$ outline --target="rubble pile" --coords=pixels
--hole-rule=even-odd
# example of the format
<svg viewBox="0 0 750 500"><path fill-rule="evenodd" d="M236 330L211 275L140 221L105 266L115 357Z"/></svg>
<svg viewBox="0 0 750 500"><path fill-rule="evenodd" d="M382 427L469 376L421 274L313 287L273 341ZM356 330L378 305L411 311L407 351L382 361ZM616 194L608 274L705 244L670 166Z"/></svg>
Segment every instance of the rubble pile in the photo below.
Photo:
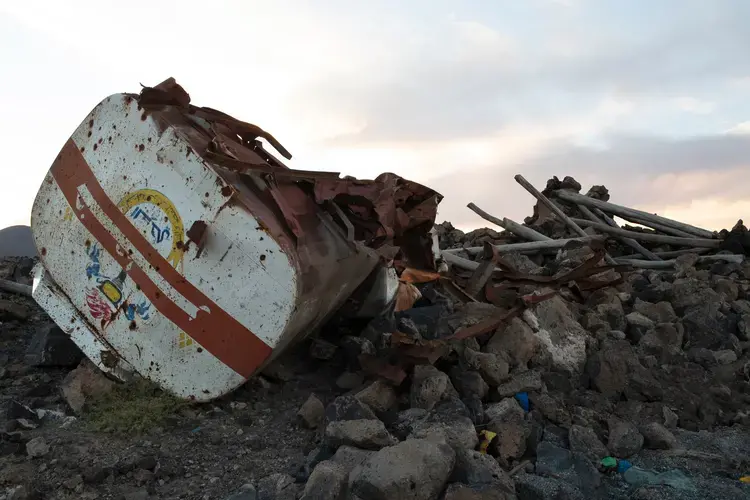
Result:
<svg viewBox="0 0 750 500"><path fill-rule="evenodd" d="M102 374L17 286L0 286L0 395L4 419L0 445L0 484L7 498L148 498L428 500L503 500L617 498L748 498L750 433L750 276L748 233L743 224L717 234L608 203L607 189L596 185L584 196L574 178L552 179L541 193L518 177L539 202L524 224L494 217L471 204L471 209L503 227L463 233L446 222L433 228L440 250L433 268L418 268L397 256L376 271L397 283L387 308L373 318L353 315L345 307L313 337L286 352L236 392L207 404L174 404L174 412L141 434L131 430L123 435L90 426L89 415L98 398L120 386ZM0 279L27 286L33 260L3 260ZM619 228L613 218L627 216L639 226ZM137 411L153 412L154 398Z"/></svg>
<svg viewBox="0 0 750 500"><path fill-rule="evenodd" d="M525 226L503 219L503 233L484 228L465 234L446 222L435 227L445 262L439 274L400 268L399 290L391 310L362 327L336 323L311 345L310 356L346 369L337 382L345 393L319 409L321 441L299 473L308 480L303 498L422 499L575 498L744 498L749 492L740 479L748 472L748 459L738 450L750 443L750 331L750 263L745 262L747 231L740 222L730 233L672 236L655 229L628 228L626 237L615 239L596 222L585 224L584 217L598 217L576 196L581 186L570 178L550 180ZM596 185L585 198L607 201L607 189ZM587 226L583 235L548 207L551 203L578 227ZM614 220L602 210L598 216L614 229ZM340 460L356 451L361 460Z"/></svg>

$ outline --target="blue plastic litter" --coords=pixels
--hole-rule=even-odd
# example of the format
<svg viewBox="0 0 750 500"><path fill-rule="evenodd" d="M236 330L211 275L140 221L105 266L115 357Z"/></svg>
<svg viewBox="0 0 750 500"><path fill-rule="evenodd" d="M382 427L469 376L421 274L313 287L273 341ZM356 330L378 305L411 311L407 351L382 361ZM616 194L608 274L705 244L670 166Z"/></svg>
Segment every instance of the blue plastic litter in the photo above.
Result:
<svg viewBox="0 0 750 500"><path fill-rule="evenodd" d="M632 465L629 461L622 459L621 458L618 462L617 467L617 472L621 474L625 473L626 471L632 467Z"/></svg>
<svg viewBox="0 0 750 500"><path fill-rule="evenodd" d="M530 408L529 402L528 393L524 392L520 392L516 394L515 393L515 398L518 402L525 412L528 412Z"/></svg>

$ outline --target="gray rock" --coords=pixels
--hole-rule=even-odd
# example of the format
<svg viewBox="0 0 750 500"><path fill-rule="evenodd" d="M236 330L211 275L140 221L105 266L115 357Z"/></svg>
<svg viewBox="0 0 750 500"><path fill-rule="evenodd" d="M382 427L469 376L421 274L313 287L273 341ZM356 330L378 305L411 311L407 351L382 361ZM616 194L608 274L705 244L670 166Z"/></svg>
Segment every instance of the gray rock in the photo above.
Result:
<svg viewBox="0 0 750 500"><path fill-rule="evenodd" d="M608 303L597 305L594 310L596 315L608 325L610 330L615 330L622 331L626 329L627 324L623 307L618 298Z"/></svg>
<svg viewBox="0 0 750 500"><path fill-rule="evenodd" d="M224 500L257 500L257 492L255 487L251 483L247 483L240 487L238 491L229 496Z"/></svg>
<svg viewBox="0 0 750 500"><path fill-rule="evenodd" d="M642 447L644 442L644 438L638 431L635 425L629 422L611 419L608 422L609 429L608 448L611 454L618 458L628 458L637 453Z"/></svg>
<svg viewBox="0 0 750 500"><path fill-rule="evenodd" d="M662 410L664 421L664 426L669 429L676 428L678 423L679 419L678 415L668 407L664 406Z"/></svg>
<svg viewBox="0 0 750 500"><path fill-rule="evenodd" d="M589 335L577 320L567 303L559 295L531 306L528 313L524 313L524 317L529 323L540 341L540 357L547 359L554 370L567 373L580 373L586 361L586 339Z"/></svg>
<svg viewBox="0 0 750 500"><path fill-rule="evenodd" d="M451 447L430 441L413 439L405 441L394 446L382 449L373 455L357 472L350 480L350 492L363 500L431 500L437 498L443 489L452 471L455 461L455 453Z"/></svg>
<svg viewBox="0 0 750 500"><path fill-rule="evenodd" d="M296 500L297 492L297 487L293 478L287 474L277 473L261 479L258 484L257 493L258 500Z"/></svg>
<svg viewBox="0 0 750 500"><path fill-rule="evenodd" d="M609 455L608 450L600 440L593 429L589 427L585 427L578 425L571 425L568 436L571 451L575 453L581 454L596 464L603 458Z"/></svg>
<svg viewBox="0 0 750 500"><path fill-rule="evenodd" d="M122 496L123 500L147 500L150 498L147 489L141 488L136 490L126 493Z"/></svg>
<svg viewBox="0 0 750 500"><path fill-rule="evenodd" d="M643 426L640 431L644 438L645 447L649 449L670 449L676 447L677 441L672 432L662 425L656 422L652 422Z"/></svg>
<svg viewBox="0 0 750 500"><path fill-rule="evenodd" d="M542 384L541 374L537 371L526 371L513 376L510 381L497 387L496 391L500 398L505 398L513 396L520 392L529 392L541 390Z"/></svg>
<svg viewBox="0 0 750 500"><path fill-rule="evenodd" d="M629 340L633 343L638 343L642 337L652 329L655 325L653 321L644 315L638 312L630 312L626 317L627 325L626 334Z"/></svg>
<svg viewBox="0 0 750 500"><path fill-rule="evenodd" d="M37 437L30 440L26 443L26 449L27 453L30 458L39 458L44 456L50 452L50 448L43 437Z"/></svg>
<svg viewBox="0 0 750 500"><path fill-rule="evenodd" d="M498 488L494 485L487 485L471 486L459 483L448 484L442 500L515 500L516 496Z"/></svg>
<svg viewBox="0 0 750 500"><path fill-rule="evenodd" d="M520 318L514 318L509 322L500 326L485 347L486 352L500 356L506 357L511 361L514 366L521 366L526 367L528 363L538 351L540 347L540 342L531 327Z"/></svg>
<svg viewBox="0 0 750 500"><path fill-rule="evenodd" d="M342 421L330 422L327 426L325 432L325 439L327 446L335 449L343 445L355 446L359 448L375 450L395 444L397 440L389 434L384 425L380 420L348 420Z"/></svg>
<svg viewBox="0 0 750 500"><path fill-rule="evenodd" d="M324 461L319 464L312 473L305 486L301 500L344 500L348 484L348 472L344 465L331 461Z"/></svg>
<svg viewBox="0 0 750 500"><path fill-rule="evenodd" d="M394 408L397 404L398 398L394 389L385 382L381 380L377 380L369 385L361 391L356 394L356 398L377 412L385 412Z"/></svg>
<svg viewBox="0 0 750 500"><path fill-rule="evenodd" d="M655 323L668 323L676 321L678 317L672 306L669 302L663 301L654 304L652 303L636 299L633 308L634 311L650 319Z"/></svg>
<svg viewBox="0 0 750 500"><path fill-rule="evenodd" d="M513 483L507 473L503 470L492 456L473 450L458 450L456 453L456 461L451 479L451 481L464 483L471 486L490 485L495 485L509 493L513 492Z"/></svg>
<svg viewBox="0 0 750 500"><path fill-rule="evenodd" d="M490 353L486 353L475 351L471 349L466 349L464 354L467 364L472 368L478 370L488 385L494 387L499 385L509 378L509 364L503 355L498 355Z"/></svg>
<svg viewBox="0 0 750 500"><path fill-rule="evenodd" d="M29 345L26 354L26 363L38 367L74 367L78 365L83 358L83 354L76 344L72 340L70 336L61 329L55 325L46 325L37 330Z"/></svg>
<svg viewBox="0 0 750 500"><path fill-rule="evenodd" d="M517 500L584 500L583 495L574 487L558 479L547 477L542 477L525 473L521 473L514 477Z"/></svg>
<svg viewBox="0 0 750 500"><path fill-rule="evenodd" d="M719 365L728 365L733 363L737 361L737 354L733 350L725 349L727 350L714 351L714 357L716 361Z"/></svg>
<svg viewBox="0 0 750 500"><path fill-rule="evenodd" d="M671 292L672 296L671 303L678 314L691 307L702 305L716 305L722 301L721 296L712 289L708 287L706 283L694 278L682 278L674 281Z"/></svg>
<svg viewBox="0 0 750 500"><path fill-rule="evenodd" d="M376 451L364 450L345 445L338 448L333 456L330 460L335 463L339 464L345 468L347 474L348 474L357 467L365 463Z"/></svg>
<svg viewBox="0 0 750 500"><path fill-rule="evenodd" d="M325 408L325 419L330 422L334 421L369 419L378 419L369 407L352 395L346 395L338 397Z"/></svg>
<svg viewBox="0 0 750 500"><path fill-rule="evenodd" d="M297 414L300 424L309 429L317 428L322 422L325 416L325 408L322 402L313 394L311 394L299 410Z"/></svg>
<svg viewBox="0 0 750 500"><path fill-rule="evenodd" d="M573 457L570 451L556 446L550 443L542 441L536 448L536 474L543 476L556 477L573 467Z"/></svg>
<svg viewBox="0 0 750 500"><path fill-rule="evenodd" d="M476 430L473 423L469 417L453 417L449 419L436 419L430 418L417 422L412 432L408 437L410 439L422 439L433 440L447 444L456 450L463 449L472 449L476 447L478 443L478 438Z"/></svg>
<svg viewBox="0 0 750 500"><path fill-rule="evenodd" d="M729 279L721 278L716 281L715 287L715 291L721 295L725 301L731 302L737 300L739 295L739 286L733 280Z"/></svg>
<svg viewBox="0 0 750 500"><path fill-rule="evenodd" d="M493 441L494 451L503 466L509 466L513 459L521 457L526 450L526 442L531 432L531 425L524 419L524 411L513 398L507 398L499 403L487 406L485 412L488 422L486 429L496 433L498 437Z"/></svg>
<svg viewBox="0 0 750 500"><path fill-rule="evenodd" d="M91 362L85 358L78 367L67 374L61 385L61 389L63 396L68 404L74 412L80 414L83 410L88 399L104 395L112 390L116 383L109 379Z"/></svg>
<svg viewBox="0 0 750 500"><path fill-rule="evenodd" d="M457 395L456 390L452 385L448 375L431 365L417 365L414 369L410 395L410 403L412 408L422 408L428 410L432 409L439 401Z"/></svg>

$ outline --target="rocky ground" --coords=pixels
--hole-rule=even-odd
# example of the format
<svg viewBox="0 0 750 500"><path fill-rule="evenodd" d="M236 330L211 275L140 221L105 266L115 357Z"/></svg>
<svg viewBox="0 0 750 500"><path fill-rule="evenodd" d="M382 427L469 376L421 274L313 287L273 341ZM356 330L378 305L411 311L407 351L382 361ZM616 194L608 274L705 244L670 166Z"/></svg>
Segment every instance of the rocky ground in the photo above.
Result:
<svg viewBox="0 0 750 500"><path fill-rule="evenodd" d="M361 332L328 327L323 342L300 345L234 394L208 405L187 405L142 382L130 387L116 386L94 370L50 328L49 320L29 298L0 295L0 399L4 418L0 454L0 498L175 499L291 500L296 499L422 500L545 499L750 499L750 486L739 479L750 474L750 264L699 264L688 254L670 271L629 270L618 285L573 297L560 293L483 335L458 341L452 334L499 313L495 304L452 301L431 283L417 285L422 297L413 308L390 317L416 345L442 350L435 363L404 363L404 381L372 376L361 355L377 352L392 332L375 321ZM531 274L548 275L577 265L593 251L576 247L543 257L509 255L515 266ZM441 247L466 247L498 235L488 229L466 235L446 225L441 226ZM30 265L26 260L6 260L0 268L1 277L24 281Z"/></svg>

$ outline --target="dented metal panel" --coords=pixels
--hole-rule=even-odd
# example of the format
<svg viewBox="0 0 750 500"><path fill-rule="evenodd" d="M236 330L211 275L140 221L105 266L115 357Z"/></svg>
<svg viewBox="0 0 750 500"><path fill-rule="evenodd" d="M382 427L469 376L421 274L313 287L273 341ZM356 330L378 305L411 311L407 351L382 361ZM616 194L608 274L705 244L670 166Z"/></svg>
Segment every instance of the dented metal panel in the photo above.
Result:
<svg viewBox="0 0 750 500"><path fill-rule="evenodd" d="M214 110L189 106L189 96L171 79L155 89L145 89L141 95L117 94L102 101L80 125L58 155L37 196L32 213L32 229L43 268L38 268L33 297L100 368L121 377L133 370L182 397L206 401L235 389L291 342L305 337L336 311L385 256L394 253L399 237L413 244L427 238L435 215L420 209L412 214L406 207L436 207L441 195L392 175L383 181L357 181L356 209L348 204L352 197L337 201L334 194L347 192L335 174L291 171L261 147L258 136L270 141L286 157L291 156L269 133ZM398 201L368 200L386 185L401 193Z"/></svg>

